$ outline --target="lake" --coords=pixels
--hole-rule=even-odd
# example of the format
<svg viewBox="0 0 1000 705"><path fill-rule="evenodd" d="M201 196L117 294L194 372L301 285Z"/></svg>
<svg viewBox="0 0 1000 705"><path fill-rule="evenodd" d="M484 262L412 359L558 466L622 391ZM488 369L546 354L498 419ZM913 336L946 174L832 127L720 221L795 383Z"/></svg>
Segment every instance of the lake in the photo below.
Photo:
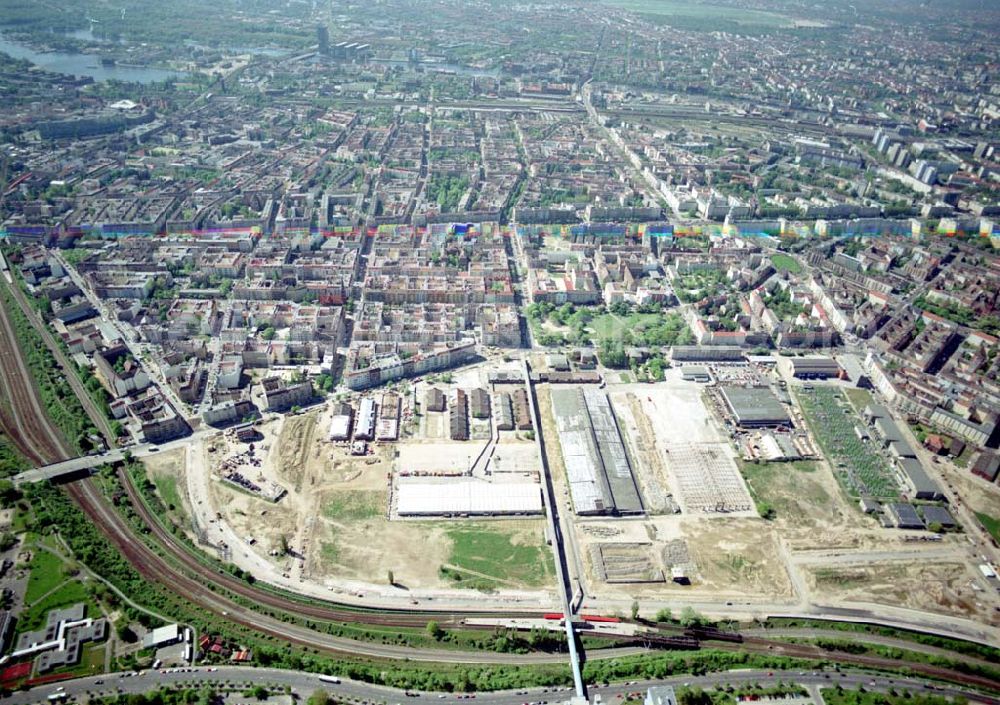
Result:
<svg viewBox="0 0 1000 705"><path fill-rule="evenodd" d="M45 70L75 76L88 76L97 81L104 81L112 79L140 83L150 83L165 80L172 77L183 77L184 73L165 69L121 66L103 66L98 56L81 53L41 52L19 42L15 42L0 34L0 51L18 59L24 59Z"/></svg>

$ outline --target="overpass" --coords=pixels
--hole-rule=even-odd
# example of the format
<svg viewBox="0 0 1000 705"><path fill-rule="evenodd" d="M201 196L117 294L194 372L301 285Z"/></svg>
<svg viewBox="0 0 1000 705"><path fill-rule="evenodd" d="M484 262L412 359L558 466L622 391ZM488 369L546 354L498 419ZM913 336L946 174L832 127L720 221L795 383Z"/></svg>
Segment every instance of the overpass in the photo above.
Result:
<svg viewBox="0 0 1000 705"><path fill-rule="evenodd" d="M57 479L82 472L86 470L91 470L105 464L121 462L124 458L125 451L121 449L115 449L101 454L88 455L54 463L22 472L12 478L14 483L19 486L25 484Z"/></svg>
<svg viewBox="0 0 1000 705"><path fill-rule="evenodd" d="M535 443L542 465L542 481L543 498L554 557L570 660L576 698L586 700L586 687L583 679L580 656L577 647L574 619L571 608L573 601L573 592L570 579L551 474L548 465L548 461L542 441L542 429L539 409L531 379L530 365L526 360L522 360L524 380L529 397L529 410L535 433Z"/></svg>

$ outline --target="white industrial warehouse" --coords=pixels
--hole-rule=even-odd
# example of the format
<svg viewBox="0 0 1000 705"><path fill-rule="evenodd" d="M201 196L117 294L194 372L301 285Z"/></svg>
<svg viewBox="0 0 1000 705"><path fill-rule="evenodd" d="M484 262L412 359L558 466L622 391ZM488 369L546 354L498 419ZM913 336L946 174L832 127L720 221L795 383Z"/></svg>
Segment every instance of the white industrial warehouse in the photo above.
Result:
<svg viewBox="0 0 1000 705"><path fill-rule="evenodd" d="M401 516L521 515L542 513L543 507L540 483L528 481L513 481L491 482L470 477L442 480L414 479L400 479L396 494L396 513Z"/></svg>

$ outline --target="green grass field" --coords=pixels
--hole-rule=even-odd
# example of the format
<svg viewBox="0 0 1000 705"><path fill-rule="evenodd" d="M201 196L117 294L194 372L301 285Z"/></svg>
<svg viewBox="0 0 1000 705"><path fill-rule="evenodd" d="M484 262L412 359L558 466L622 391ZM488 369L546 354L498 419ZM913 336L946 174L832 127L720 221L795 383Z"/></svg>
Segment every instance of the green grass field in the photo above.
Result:
<svg viewBox="0 0 1000 705"><path fill-rule="evenodd" d="M608 313L594 318L588 326L592 332L595 344L599 344L600 340L609 339L614 340L619 339L625 330L635 330L641 325L653 325L660 318L659 314L642 314L634 313L623 317Z"/></svg>
<svg viewBox="0 0 1000 705"><path fill-rule="evenodd" d="M760 515L765 518L781 517L793 521L810 520L816 512L810 511L810 507L824 507L830 503L832 499L815 476L816 464L811 461L800 461L776 463L754 463L741 461L739 465ZM770 508L774 515L768 516Z"/></svg>
<svg viewBox="0 0 1000 705"><path fill-rule="evenodd" d="M37 550L34 555L30 564L30 572L25 597L25 603L30 605L36 602L60 584L66 580L66 576L63 572L63 560L46 551Z"/></svg>
<svg viewBox="0 0 1000 705"><path fill-rule="evenodd" d="M630 334L634 344L654 346L691 343L694 339L680 314L675 312L646 314L634 313L624 316L608 313L595 317L588 325L594 344L599 347L604 340L621 341L626 332Z"/></svg>
<svg viewBox="0 0 1000 705"><path fill-rule="evenodd" d="M87 615L99 616L99 612L84 585L78 581L74 580L64 584L39 601L32 604L22 613L17 625L18 634L42 627L50 610L69 607L80 602L87 604Z"/></svg>
<svg viewBox="0 0 1000 705"><path fill-rule="evenodd" d="M869 390L857 388L850 388L843 390L852 404L857 411L860 412L869 404L873 402L873 396Z"/></svg>
<svg viewBox="0 0 1000 705"><path fill-rule="evenodd" d="M1000 541L1000 519L984 513L976 512L976 517L983 525L995 540Z"/></svg>
<svg viewBox="0 0 1000 705"><path fill-rule="evenodd" d="M535 542L523 544L512 542L511 534L483 525L474 524L452 529L447 532L453 543L448 562L463 579L484 584L495 582L494 587L500 587L508 581L531 587L541 586L550 580L554 574L552 558L541 536L541 524Z"/></svg>
<svg viewBox="0 0 1000 705"><path fill-rule="evenodd" d="M151 477L158 493L165 506L172 507L177 510L181 510L183 507L182 501L177 486L177 480L174 476L155 474Z"/></svg>
<svg viewBox="0 0 1000 705"><path fill-rule="evenodd" d="M785 254L778 253L771 256L771 261L776 270L781 271L786 271L795 274L801 273L802 269L801 265L795 259L790 256Z"/></svg>
<svg viewBox="0 0 1000 705"><path fill-rule="evenodd" d="M323 513L325 517L335 521L353 521L373 518L379 516L384 510L384 503L381 492L365 490L353 490L334 493L323 506Z"/></svg>

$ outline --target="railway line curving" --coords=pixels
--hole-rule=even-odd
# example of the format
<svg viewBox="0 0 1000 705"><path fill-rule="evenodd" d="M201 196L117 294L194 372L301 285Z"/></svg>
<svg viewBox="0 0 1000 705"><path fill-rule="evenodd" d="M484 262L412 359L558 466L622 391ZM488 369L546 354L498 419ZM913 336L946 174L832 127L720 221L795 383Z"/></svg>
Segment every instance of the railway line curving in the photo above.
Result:
<svg viewBox="0 0 1000 705"><path fill-rule="evenodd" d="M431 662L534 664L563 661L563 654L512 655L489 652L458 652L371 644L326 634L271 618L209 588L213 583L240 597L304 618L392 627L422 627L432 619L449 628L472 628L462 624L463 619L476 616L497 616L493 611L447 611L365 610L330 604L307 603L257 588L202 563L162 527L143 502L125 472L121 474L129 498L159 544L180 564L178 569L148 546L108 502L90 478L68 484L65 490L143 577L161 584L209 612L256 631L298 645L335 654ZM23 455L40 465L70 458L68 445L40 405L35 383L20 348L5 297L0 306L0 373L0 426ZM835 660L850 665L876 669L908 667L913 673L995 691L998 686L993 679L973 673L963 673L933 664L900 661L878 656L836 653ZM710 642L711 648L828 661L834 654L815 645L783 642L748 636L740 644L698 639L700 646ZM590 654L591 659L610 658L645 650L633 648L616 648ZM541 617L541 612L503 612L506 617Z"/></svg>

